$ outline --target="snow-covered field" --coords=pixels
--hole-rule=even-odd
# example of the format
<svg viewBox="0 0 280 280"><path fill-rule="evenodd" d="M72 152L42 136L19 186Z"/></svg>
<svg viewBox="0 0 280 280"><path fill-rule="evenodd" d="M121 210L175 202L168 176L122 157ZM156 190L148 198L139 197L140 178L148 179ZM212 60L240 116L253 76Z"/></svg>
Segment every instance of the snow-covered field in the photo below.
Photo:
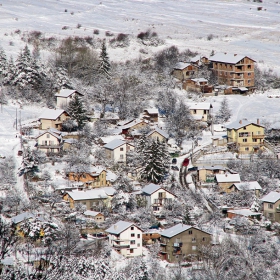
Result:
<svg viewBox="0 0 280 280"><path fill-rule="evenodd" d="M211 50L244 54L248 55L260 63L261 67L268 67L279 72L280 58L279 28L280 24L280 1L262 1L265 3L257 3L252 0L147 0L140 1L136 0L119 1L115 0L83 0L79 1L73 0L47 0L43 1L33 0L18 1L11 0L2 2L0 8L0 20L1 38L0 44L8 54L14 55L25 45L20 39L24 31L42 31L44 36L92 36L94 28L100 30L100 35L93 36L102 38L107 30L117 34L121 32L136 36L141 31L151 30L157 32L160 38L164 39L166 45L175 45L182 49L190 48L208 56ZM109 50L112 59L121 60L140 56L136 45L131 45L128 50ZM208 34L213 34L213 40L207 40ZM15 30L20 30L21 34L16 34ZM259 12L257 7L263 7ZM68 29L62 30L65 25ZM77 28L78 23L81 27Z"/></svg>

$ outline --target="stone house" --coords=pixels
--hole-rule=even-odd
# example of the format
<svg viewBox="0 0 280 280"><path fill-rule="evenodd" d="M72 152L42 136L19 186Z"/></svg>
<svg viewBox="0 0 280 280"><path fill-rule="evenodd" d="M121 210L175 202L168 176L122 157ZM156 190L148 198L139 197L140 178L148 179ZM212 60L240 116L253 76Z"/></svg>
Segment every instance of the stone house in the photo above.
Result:
<svg viewBox="0 0 280 280"><path fill-rule="evenodd" d="M271 191L270 193L261 198L261 200L263 204L263 212L264 216L273 222L280 222L280 194L279 192Z"/></svg>
<svg viewBox="0 0 280 280"><path fill-rule="evenodd" d="M173 76L181 81L183 81L187 79L193 78L194 74L198 71L198 66L194 65L190 63L184 62L178 62L174 67L172 72Z"/></svg>

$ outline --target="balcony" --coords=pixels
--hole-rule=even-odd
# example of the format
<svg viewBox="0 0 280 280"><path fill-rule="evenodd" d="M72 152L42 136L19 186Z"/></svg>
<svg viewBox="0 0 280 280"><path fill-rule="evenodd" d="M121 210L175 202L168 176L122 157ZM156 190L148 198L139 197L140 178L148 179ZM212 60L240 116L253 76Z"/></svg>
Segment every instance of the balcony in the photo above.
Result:
<svg viewBox="0 0 280 280"><path fill-rule="evenodd" d="M128 248L129 250L130 246L129 244L113 244L113 247L117 249L124 249Z"/></svg>
<svg viewBox="0 0 280 280"><path fill-rule="evenodd" d="M277 213L280 213L280 207L277 207L276 210Z"/></svg>
<svg viewBox="0 0 280 280"><path fill-rule="evenodd" d="M173 243L173 247L178 248L182 247L183 243L181 242L179 243Z"/></svg>
<svg viewBox="0 0 280 280"><path fill-rule="evenodd" d="M266 136L262 135L252 134L252 138L255 139L253 138L258 139L262 139Z"/></svg>
<svg viewBox="0 0 280 280"><path fill-rule="evenodd" d="M60 149L62 148L62 144L56 145L46 144L48 145L39 144L36 146L40 149Z"/></svg>

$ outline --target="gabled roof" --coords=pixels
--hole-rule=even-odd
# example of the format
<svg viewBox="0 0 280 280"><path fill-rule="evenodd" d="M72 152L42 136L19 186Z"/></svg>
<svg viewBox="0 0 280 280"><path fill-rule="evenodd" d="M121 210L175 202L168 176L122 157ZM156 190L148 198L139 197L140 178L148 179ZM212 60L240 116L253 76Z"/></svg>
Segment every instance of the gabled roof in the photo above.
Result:
<svg viewBox="0 0 280 280"><path fill-rule="evenodd" d="M195 79L190 79L193 81L197 83L198 81L198 83L201 82L208 82L208 80L204 78L193 78Z"/></svg>
<svg viewBox="0 0 280 280"><path fill-rule="evenodd" d="M124 145L125 144L127 143L123 140L117 139L115 139L111 141L105 145L103 147L107 149L113 150L120 146Z"/></svg>
<svg viewBox="0 0 280 280"><path fill-rule="evenodd" d="M218 183L222 183L235 182L240 182L240 175L238 174L231 174L227 173L225 174L216 174L216 176L215 176Z"/></svg>
<svg viewBox="0 0 280 280"><path fill-rule="evenodd" d="M50 134L56 138L60 140L61 140L61 136L49 130L47 131L46 131L42 133L38 136L37 135L36 139L42 136L47 133Z"/></svg>
<svg viewBox="0 0 280 280"><path fill-rule="evenodd" d="M161 135L167 139L169 138L169 137L168 133L162 130L157 127L155 128L153 129L155 130L153 130L146 135L149 136L153 134L155 132L159 133Z"/></svg>
<svg viewBox="0 0 280 280"><path fill-rule="evenodd" d="M78 94L82 96L84 95L75 90L71 89L62 89L56 94L54 95L57 97L62 97L66 98L73 94L74 93Z"/></svg>
<svg viewBox="0 0 280 280"><path fill-rule="evenodd" d="M111 136L102 137L98 138L105 144L106 144L116 139L123 140L124 140L123 136L119 135L109 135Z"/></svg>
<svg viewBox="0 0 280 280"><path fill-rule="evenodd" d="M81 200L98 199L105 199L109 196L115 193L115 189L111 187L105 187L103 188L98 188L89 190L81 191L75 191L67 192L68 195L75 201Z"/></svg>
<svg viewBox="0 0 280 280"><path fill-rule="evenodd" d="M59 109L47 109L40 115L39 119L45 119L56 120L61 114L66 113L68 115L65 110Z"/></svg>
<svg viewBox="0 0 280 280"><path fill-rule="evenodd" d="M248 56L234 54L224 53L218 53L213 56L210 57L209 60L212 61L226 63L230 64L234 64L238 63L238 62ZM248 57L248 58L252 60L252 59Z"/></svg>
<svg viewBox="0 0 280 280"><path fill-rule="evenodd" d="M195 63L198 61L200 61L201 58L200 55L196 55L196 56L190 59L190 62Z"/></svg>
<svg viewBox="0 0 280 280"><path fill-rule="evenodd" d="M189 109L204 110L210 110L212 108L212 104L210 103L204 102L200 102L198 103L187 103L187 107L188 105Z"/></svg>
<svg viewBox="0 0 280 280"><path fill-rule="evenodd" d="M142 192L143 192L150 195L158 190L162 188L162 186L151 183L151 184L145 186L142 190Z"/></svg>
<svg viewBox="0 0 280 280"><path fill-rule="evenodd" d="M92 211L88 210L83 213L85 215L94 217L98 215L99 214L104 215L102 213L94 211Z"/></svg>
<svg viewBox="0 0 280 280"><path fill-rule="evenodd" d="M170 238L179 234L183 232L192 228L202 231L210 235L211 234L207 232L199 229L190 225L180 224L182 223L178 224L161 232L161 236L164 236Z"/></svg>
<svg viewBox="0 0 280 280"><path fill-rule="evenodd" d="M136 225L130 222L123 221L119 221L106 230L106 232L113 234L119 234L126 230L127 229L132 226L134 226ZM139 227L138 228L142 231Z"/></svg>
<svg viewBox="0 0 280 280"><path fill-rule="evenodd" d="M253 181L249 182L245 182L235 183L228 188L232 188L234 185L238 190L242 191L253 190L260 190L262 189L258 182L256 181Z"/></svg>
<svg viewBox="0 0 280 280"><path fill-rule="evenodd" d="M182 70L191 65L190 63L182 62L178 62L174 67L174 69Z"/></svg>
<svg viewBox="0 0 280 280"><path fill-rule="evenodd" d="M256 126L263 127L263 126L253 122L251 122L247 120L243 120L239 121L236 121L226 126L227 129L239 129L245 126L247 126L251 124Z"/></svg>
<svg viewBox="0 0 280 280"><path fill-rule="evenodd" d="M126 125L122 126L122 129L128 129L134 126L144 122L144 123L148 123L148 122L147 120L139 119L135 119L135 120L131 122Z"/></svg>
<svg viewBox="0 0 280 280"><path fill-rule="evenodd" d="M266 202L272 203L276 203L279 199L280 201L280 194L279 192L271 191L270 193L266 195L262 198L261 197L261 201Z"/></svg>
<svg viewBox="0 0 280 280"><path fill-rule="evenodd" d="M148 114L158 114L158 109L156 108L148 108L150 109L145 109L144 112L147 111Z"/></svg>
<svg viewBox="0 0 280 280"><path fill-rule="evenodd" d="M227 169L223 166L219 165L214 165L210 166L202 166L197 169L199 170L225 170Z"/></svg>

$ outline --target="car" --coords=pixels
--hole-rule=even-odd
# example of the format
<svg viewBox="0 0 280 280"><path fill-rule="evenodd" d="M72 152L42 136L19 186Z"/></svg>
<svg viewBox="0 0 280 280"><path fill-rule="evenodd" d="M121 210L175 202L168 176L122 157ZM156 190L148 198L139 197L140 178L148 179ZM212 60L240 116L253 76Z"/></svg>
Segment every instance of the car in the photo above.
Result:
<svg viewBox="0 0 280 280"><path fill-rule="evenodd" d="M185 167L189 165L189 159L187 158L185 158L182 164L182 166L186 166Z"/></svg>
<svg viewBox="0 0 280 280"><path fill-rule="evenodd" d="M179 170L178 166L171 166L171 169L174 170L179 171Z"/></svg>
<svg viewBox="0 0 280 280"><path fill-rule="evenodd" d="M172 159L172 164L177 164L177 159L175 158Z"/></svg>
<svg viewBox="0 0 280 280"><path fill-rule="evenodd" d="M198 169L198 167L192 166L194 167L188 168L188 171L197 171Z"/></svg>

